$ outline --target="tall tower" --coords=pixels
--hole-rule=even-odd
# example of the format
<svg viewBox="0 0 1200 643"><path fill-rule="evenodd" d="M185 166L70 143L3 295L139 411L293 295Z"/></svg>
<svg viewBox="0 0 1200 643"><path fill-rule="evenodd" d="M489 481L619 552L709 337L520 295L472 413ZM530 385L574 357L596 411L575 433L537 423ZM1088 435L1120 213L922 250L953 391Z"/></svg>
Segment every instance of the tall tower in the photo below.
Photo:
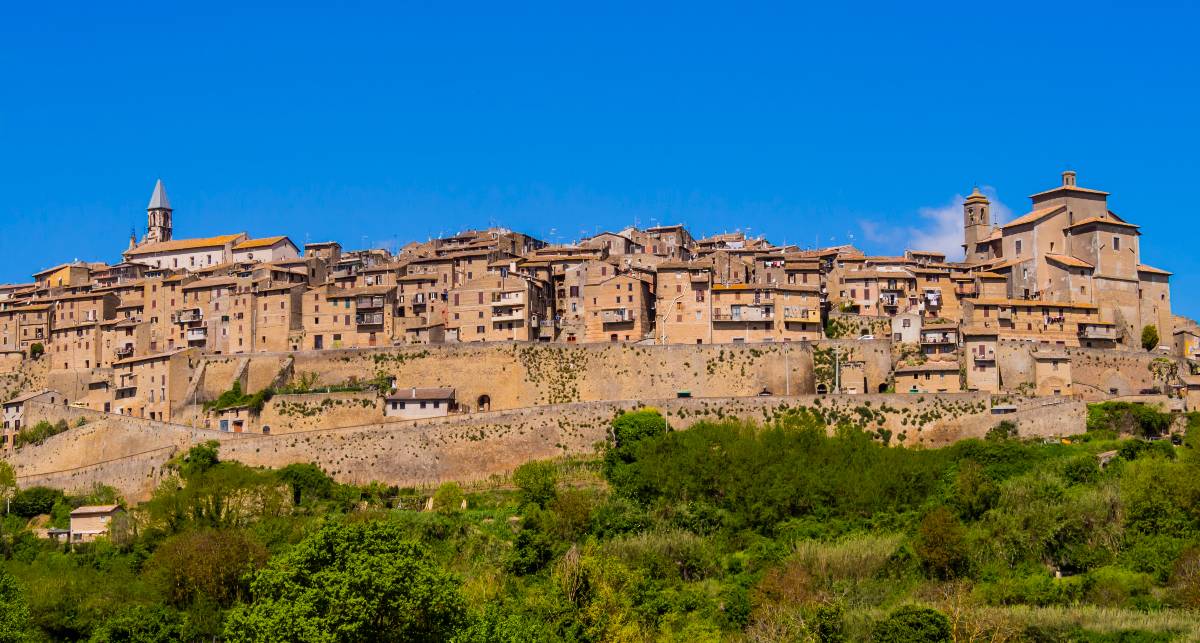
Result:
<svg viewBox="0 0 1200 643"><path fill-rule="evenodd" d="M976 254L976 243L990 235L991 231L990 216L990 201L976 186L964 202L964 260L968 263L977 263L986 257L980 257Z"/></svg>
<svg viewBox="0 0 1200 643"><path fill-rule="evenodd" d="M147 209L148 215L147 233L145 241L151 243L169 241L172 237L172 210L161 179L156 182L152 196Z"/></svg>

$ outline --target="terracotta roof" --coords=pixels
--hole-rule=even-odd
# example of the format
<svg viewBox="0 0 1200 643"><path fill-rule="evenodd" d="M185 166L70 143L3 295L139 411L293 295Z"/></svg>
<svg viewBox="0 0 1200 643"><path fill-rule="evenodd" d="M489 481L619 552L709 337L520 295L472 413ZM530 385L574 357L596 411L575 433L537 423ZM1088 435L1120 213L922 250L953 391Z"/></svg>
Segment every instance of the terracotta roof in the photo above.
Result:
<svg viewBox="0 0 1200 643"><path fill-rule="evenodd" d="M455 395L455 388L433 388L397 387L390 395L386 396L386 400L439 400L454 399Z"/></svg>
<svg viewBox="0 0 1200 643"><path fill-rule="evenodd" d="M1107 196L1109 193L1103 191L1075 186L1061 185L1048 190L1043 191L1032 195L1028 198L1035 198L1062 190L1101 195Z"/></svg>
<svg viewBox="0 0 1200 643"><path fill-rule="evenodd" d="M1095 267L1088 262L1074 257L1059 254L1047 253L1046 258L1052 261L1073 267L1087 268L1090 269Z"/></svg>
<svg viewBox="0 0 1200 643"><path fill-rule="evenodd" d="M183 286L183 290L192 290L233 285L238 283L239 279L235 277L212 277L194 281Z"/></svg>
<svg viewBox="0 0 1200 643"><path fill-rule="evenodd" d="M243 236L243 233L204 238L180 239L144 245L126 251L124 255L139 255L197 249L202 248L223 246L234 241Z"/></svg>
<svg viewBox="0 0 1200 643"><path fill-rule="evenodd" d="M1002 226L1002 228L1006 229L1034 222L1057 212L1065 209L1066 205L1057 205L1032 211Z"/></svg>
<svg viewBox="0 0 1200 643"><path fill-rule="evenodd" d="M985 279L1007 279L1007 277L1003 275L994 272L988 271L981 271L973 273L972 274L973 277L979 277Z"/></svg>
<svg viewBox="0 0 1200 643"><path fill-rule="evenodd" d="M1064 351L1039 349L1032 352L1032 356L1035 360L1044 359L1068 359L1068 355Z"/></svg>
<svg viewBox="0 0 1200 643"><path fill-rule="evenodd" d="M919 365L907 366L896 369L896 373L919 372L953 371L957 372L960 368L956 361L934 361Z"/></svg>
<svg viewBox="0 0 1200 643"><path fill-rule="evenodd" d="M70 512L70 516L77 516L99 514L110 513L121 508L121 506L115 504L113 505L106 505L84 506L79 507Z"/></svg>
<svg viewBox="0 0 1200 643"><path fill-rule="evenodd" d="M995 298L980 298L972 301L978 305L992 305L1026 307L1069 308L1075 308L1087 310L1096 310L1097 306L1093 304L1045 300L1021 299Z"/></svg>
<svg viewBox="0 0 1200 643"><path fill-rule="evenodd" d="M287 236L280 235L256 239L249 239L238 244L233 247L234 250L245 250L270 247L282 242L286 242L291 243Z"/></svg>
<svg viewBox="0 0 1200 643"><path fill-rule="evenodd" d="M1104 224L1121 227L1137 229L1139 226L1122 221L1099 217L1089 217L1067 227L1066 229L1071 229L1096 224Z"/></svg>
<svg viewBox="0 0 1200 643"><path fill-rule="evenodd" d="M4 402L3 405L18 404L44 394L53 392L55 392L49 389L41 389L35 391L24 393Z"/></svg>
<svg viewBox="0 0 1200 643"><path fill-rule="evenodd" d="M1155 274L1167 275L1171 275L1174 273L1157 268L1147 265L1143 264L1139 264L1137 268L1139 272L1145 272Z"/></svg>

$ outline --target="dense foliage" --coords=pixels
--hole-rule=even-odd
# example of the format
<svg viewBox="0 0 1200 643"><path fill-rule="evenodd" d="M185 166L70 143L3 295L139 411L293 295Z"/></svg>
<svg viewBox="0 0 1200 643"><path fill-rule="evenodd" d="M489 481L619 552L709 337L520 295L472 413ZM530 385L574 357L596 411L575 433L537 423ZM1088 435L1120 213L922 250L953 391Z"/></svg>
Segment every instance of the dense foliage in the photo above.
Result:
<svg viewBox="0 0 1200 643"><path fill-rule="evenodd" d="M1069 443L1019 439L1020 426L998 426L987 437L939 449L892 447L853 426L825 427L816 416L798 412L761 426L722 420L675 431L652 409L617 416L602 458L528 463L515 471L508 485L463 488L451 482L428 490L338 484L314 464L297 464L273 471L222 461L216 443L197 445L171 465L175 473L106 540L69 547L34 538L31 528L65 517L70 507L112 496L104 487L79 497L37 487L16 492L0 538L0 640L178 641L372 641L377 640L546 641L735 640L764 641L1159 641L1200 639L1200 416L1189 416L1186 440L1155 439L1172 431L1171 417L1137 405L1093 405L1086 435Z"/></svg>

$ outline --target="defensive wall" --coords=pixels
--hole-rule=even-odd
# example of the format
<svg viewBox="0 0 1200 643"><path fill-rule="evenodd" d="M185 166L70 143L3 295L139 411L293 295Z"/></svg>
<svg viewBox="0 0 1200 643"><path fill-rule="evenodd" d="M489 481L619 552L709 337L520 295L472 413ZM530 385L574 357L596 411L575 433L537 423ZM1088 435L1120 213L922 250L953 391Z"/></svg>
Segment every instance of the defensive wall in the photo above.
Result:
<svg viewBox="0 0 1200 643"><path fill-rule="evenodd" d="M527 460L593 452L606 438L609 423L618 413L645 405L660 409L673 427L682 428L701 420L734 419L762 422L804 409L816 413L832 426L844 420L865 428L890 444L937 446L970 437L981 437L1003 418L1016 422L1022 436L1068 435L1084 431L1084 403L1067 399L1003 398L1016 412L1001 416L991 414L992 398L984 393L926 395L848 395L772 397L672 398L569 403L468 414L414 421L398 421L349 427L300 431L279 435L233 434L101 413L67 406L34 403L29 410L39 419L67 421L72 428L37 445L28 445L9 456L22 487L43 484L80 492L99 482L115 486L131 501L147 498L161 479L168 459L193 444L214 439L221 442L221 457L254 466L280 467L293 462L315 462L339 481L361 483L375 480L398 485L428 485L447 480L476 480L509 472Z"/></svg>

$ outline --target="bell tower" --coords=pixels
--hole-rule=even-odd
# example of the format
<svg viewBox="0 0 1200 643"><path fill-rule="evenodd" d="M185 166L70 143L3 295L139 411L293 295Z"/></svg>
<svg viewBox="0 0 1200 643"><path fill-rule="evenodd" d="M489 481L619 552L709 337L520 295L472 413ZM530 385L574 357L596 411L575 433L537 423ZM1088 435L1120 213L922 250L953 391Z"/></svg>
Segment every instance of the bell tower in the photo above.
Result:
<svg viewBox="0 0 1200 643"><path fill-rule="evenodd" d="M172 240L172 210L161 179L156 182L152 196L147 209L148 215L147 232L145 240L148 243L162 242Z"/></svg>
<svg viewBox="0 0 1200 643"><path fill-rule="evenodd" d="M963 216L964 226L964 260L968 263L976 263L988 257L979 257L976 253L976 243L985 238L991 233L990 211L990 202L976 185L970 195L965 199Z"/></svg>

